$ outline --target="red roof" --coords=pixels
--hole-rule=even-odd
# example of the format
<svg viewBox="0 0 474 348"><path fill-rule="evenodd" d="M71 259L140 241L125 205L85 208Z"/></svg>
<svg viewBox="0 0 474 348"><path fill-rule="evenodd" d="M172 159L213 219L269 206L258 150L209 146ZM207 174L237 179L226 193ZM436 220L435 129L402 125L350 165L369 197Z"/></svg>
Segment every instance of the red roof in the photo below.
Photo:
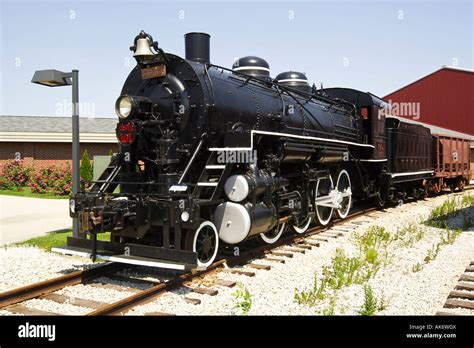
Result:
<svg viewBox="0 0 474 348"><path fill-rule="evenodd" d="M392 114L440 127L449 129L472 135L474 135L474 70L464 69L454 67L444 66L442 68L399 89L384 97L384 99L392 104Z"/></svg>

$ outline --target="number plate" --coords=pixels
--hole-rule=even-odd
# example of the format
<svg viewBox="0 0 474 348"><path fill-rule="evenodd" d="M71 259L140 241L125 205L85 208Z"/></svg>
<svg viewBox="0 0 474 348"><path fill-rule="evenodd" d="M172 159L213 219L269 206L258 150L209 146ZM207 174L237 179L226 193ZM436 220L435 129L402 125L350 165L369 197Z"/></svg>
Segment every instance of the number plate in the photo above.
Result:
<svg viewBox="0 0 474 348"><path fill-rule="evenodd" d="M143 68L141 69L141 73L142 79L148 79L165 76L166 74L166 66L164 65L158 65L151 67L147 68Z"/></svg>

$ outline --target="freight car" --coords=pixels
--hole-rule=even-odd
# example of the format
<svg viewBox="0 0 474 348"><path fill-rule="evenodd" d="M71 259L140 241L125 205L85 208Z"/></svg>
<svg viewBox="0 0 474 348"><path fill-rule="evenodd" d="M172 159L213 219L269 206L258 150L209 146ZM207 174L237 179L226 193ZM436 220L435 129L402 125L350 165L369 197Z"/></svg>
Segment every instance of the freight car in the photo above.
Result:
<svg viewBox="0 0 474 348"><path fill-rule="evenodd" d="M470 148L469 149L470 141L466 139L438 134L434 134L432 137L433 166L435 170L435 178L430 186L430 190L436 193L447 187L453 191L456 189L462 190L469 182L471 178L469 154Z"/></svg>
<svg viewBox="0 0 474 348"><path fill-rule="evenodd" d="M119 152L113 156L110 165L88 191L79 192L70 202L71 216L79 218L81 235L68 238L68 246L57 251L80 254L120 262L176 269L183 269L211 265L221 247L234 246L256 237L263 243L275 243L287 230L302 234L314 223L325 225L334 217L345 218L355 200L374 198L382 205L413 195L426 194L426 181L433 177L431 135L425 128L386 116L387 104L375 95L349 89L318 89L309 83L304 74L290 71L271 77L269 64L262 58L249 56L238 59L230 69L210 63L209 34L189 33L185 35L185 58L164 52L148 33L142 32L135 38L132 48L137 64L126 80L116 104ZM110 241L98 241L97 234L111 231Z"/></svg>

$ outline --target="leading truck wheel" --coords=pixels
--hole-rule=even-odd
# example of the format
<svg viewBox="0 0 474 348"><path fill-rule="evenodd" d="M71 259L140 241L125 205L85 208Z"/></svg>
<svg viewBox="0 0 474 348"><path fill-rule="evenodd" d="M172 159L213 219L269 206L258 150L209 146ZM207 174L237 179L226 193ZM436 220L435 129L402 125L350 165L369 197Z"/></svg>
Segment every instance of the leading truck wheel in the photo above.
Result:
<svg viewBox="0 0 474 348"><path fill-rule="evenodd" d="M351 183L349 175L346 170L341 170L338 176L336 186L338 196L339 206L341 207L336 210L336 215L342 219L346 218L349 213L351 206L352 198Z"/></svg>
<svg viewBox="0 0 474 348"><path fill-rule="evenodd" d="M199 267L207 267L212 264L216 257L219 245L219 239L217 230L215 226L212 222L208 221L204 221L194 233L190 231L186 237L185 245L186 250L190 250L197 253L197 263Z"/></svg>

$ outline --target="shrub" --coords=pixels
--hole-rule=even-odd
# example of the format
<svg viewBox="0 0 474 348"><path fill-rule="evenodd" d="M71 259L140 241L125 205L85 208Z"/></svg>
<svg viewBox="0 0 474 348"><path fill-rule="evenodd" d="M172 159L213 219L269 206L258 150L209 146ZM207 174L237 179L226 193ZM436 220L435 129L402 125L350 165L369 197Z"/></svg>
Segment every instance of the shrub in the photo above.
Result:
<svg viewBox="0 0 474 348"><path fill-rule="evenodd" d="M0 178L0 188L10 190L17 190L23 187L27 187L34 170L29 167L25 167L23 160L18 161L14 160L6 163L3 168L3 174Z"/></svg>
<svg viewBox="0 0 474 348"><path fill-rule="evenodd" d="M87 150L85 150L82 157L80 168L80 175L83 180L87 182L88 182L92 181L93 177L93 169Z"/></svg>
<svg viewBox="0 0 474 348"><path fill-rule="evenodd" d="M51 193L59 195L70 195L72 186L72 178L71 169L68 167L62 167L51 166L51 167L42 169L40 172L33 176L31 180L30 185L32 192L40 194L45 193Z"/></svg>

